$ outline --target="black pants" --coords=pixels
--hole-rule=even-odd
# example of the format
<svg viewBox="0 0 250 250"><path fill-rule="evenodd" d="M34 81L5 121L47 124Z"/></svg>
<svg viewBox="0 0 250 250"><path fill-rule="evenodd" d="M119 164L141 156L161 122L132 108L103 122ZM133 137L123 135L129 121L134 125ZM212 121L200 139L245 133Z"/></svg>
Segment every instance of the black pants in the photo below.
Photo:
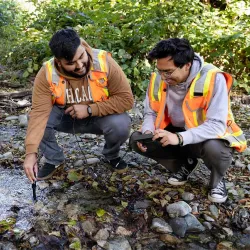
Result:
<svg viewBox="0 0 250 250"><path fill-rule="evenodd" d="M212 188L216 187L217 185L226 173L227 170L230 166L232 161L232 157L234 149L227 146L224 140L216 139L207 140L201 143L185 145L183 147L176 145L177 146L169 145L163 148L160 143L156 141L147 144L147 150L145 153L141 152L137 146L137 143L133 140L134 136L141 132L135 132L131 135L129 144L132 149L138 153L142 155L153 159L164 166L172 172L177 172L182 164L186 162L188 158L201 158L204 162L207 167L211 170L211 174L209 186ZM170 125L165 129L171 132L179 132L184 131L183 129L174 127Z"/></svg>

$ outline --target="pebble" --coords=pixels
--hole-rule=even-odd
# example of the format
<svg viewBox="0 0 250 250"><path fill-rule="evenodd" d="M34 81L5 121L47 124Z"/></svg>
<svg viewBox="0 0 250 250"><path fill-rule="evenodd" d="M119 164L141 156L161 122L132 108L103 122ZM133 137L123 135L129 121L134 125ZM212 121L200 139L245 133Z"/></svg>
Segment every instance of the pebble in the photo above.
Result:
<svg viewBox="0 0 250 250"><path fill-rule="evenodd" d="M100 161L100 159L96 158L88 158L87 161L88 166L89 165L99 163Z"/></svg>
<svg viewBox="0 0 250 250"><path fill-rule="evenodd" d="M120 226L117 228L115 233L118 235L127 236L131 236L132 235L132 231L130 231L125 228L121 226Z"/></svg>
<svg viewBox="0 0 250 250"><path fill-rule="evenodd" d="M183 201L178 201L180 202L173 203L167 206L166 209L170 217L173 218L181 216L185 216L186 215L192 211L191 207L185 202Z"/></svg>
<svg viewBox="0 0 250 250"><path fill-rule="evenodd" d="M209 222L214 222L215 220L211 217L205 214L203 214L204 219Z"/></svg>
<svg viewBox="0 0 250 250"><path fill-rule="evenodd" d="M189 214L184 217L187 224L187 232L202 232L206 229L204 227L194 215L190 214Z"/></svg>
<svg viewBox="0 0 250 250"><path fill-rule="evenodd" d="M210 223L206 221L202 223L204 224L203 225L206 229L211 230L212 228L212 227L211 223Z"/></svg>
<svg viewBox="0 0 250 250"><path fill-rule="evenodd" d="M248 227L243 231L245 234L249 234L250 236L250 226Z"/></svg>
<svg viewBox="0 0 250 250"><path fill-rule="evenodd" d="M9 116L4 119L7 121L18 120L19 116Z"/></svg>
<svg viewBox="0 0 250 250"><path fill-rule="evenodd" d="M123 238L116 238L107 242L105 245L105 249L108 250L132 250L132 249L127 239L126 239L122 237Z"/></svg>
<svg viewBox="0 0 250 250"><path fill-rule="evenodd" d="M137 209L146 209L150 206L152 205L152 201L148 200L144 200L142 201L136 201L134 205L134 209L136 210Z"/></svg>
<svg viewBox="0 0 250 250"><path fill-rule="evenodd" d="M169 224L163 219L159 218L154 218L152 222L152 224L151 228L157 232L160 233L172 233L173 231L173 230Z"/></svg>
<svg viewBox="0 0 250 250"><path fill-rule="evenodd" d="M86 139L93 139L97 138L97 135L93 134L91 134L85 133L87 134L83 134L79 137Z"/></svg>
<svg viewBox="0 0 250 250"><path fill-rule="evenodd" d="M107 240L109 237L109 232L105 227L104 229L100 229L96 234L94 237L94 238L96 241Z"/></svg>
<svg viewBox="0 0 250 250"><path fill-rule="evenodd" d="M222 227L223 231L227 233L227 236L233 236L233 232L230 228Z"/></svg>
<svg viewBox="0 0 250 250"><path fill-rule="evenodd" d="M29 241L32 247L35 246L38 241L38 240L35 236L31 236L33 237L30 237Z"/></svg>
<svg viewBox="0 0 250 250"><path fill-rule="evenodd" d="M22 127L27 127L28 123L28 119L27 115L19 115L18 119L19 121L19 126Z"/></svg>
<svg viewBox="0 0 250 250"><path fill-rule="evenodd" d="M184 218L183 217L179 217L179 218L170 219L169 222L170 225L173 231L177 236L184 237L187 229L187 224Z"/></svg>
<svg viewBox="0 0 250 250"><path fill-rule="evenodd" d="M233 194L234 196L238 196L238 192L234 189L229 189L228 192L229 193Z"/></svg>
<svg viewBox="0 0 250 250"><path fill-rule="evenodd" d="M168 234L163 234L161 235L160 236L160 240L164 242L168 245L177 245L181 243L183 243L181 242L183 241L178 238L172 235ZM164 247L163 249L165 249Z"/></svg>
<svg viewBox="0 0 250 250"><path fill-rule="evenodd" d="M218 245L217 243L216 250L233 250L232 246L233 248L233 243L228 241L224 241L220 242Z"/></svg>
<svg viewBox="0 0 250 250"><path fill-rule="evenodd" d="M13 159L13 155L12 152L7 152L1 156L1 158L6 159Z"/></svg>
<svg viewBox="0 0 250 250"><path fill-rule="evenodd" d="M235 164L235 168L236 167L244 169L246 167L244 163L243 164L240 160L236 160Z"/></svg>
<svg viewBox="0 0 250 250"><path fill-rule="evenodd" d="M85 232L89 235L91 235L98 230L96 229L94 221L90 220L87 220L82 223L82 227L84 231Z"/></svg>
<svg viewBox="0 0 250 250"><path fill-rule="evenodd" d="M83 160L78 160L74 162L74 167L79 167L83 166Z"/></svg>
<svg viewBox="0 0 250 250"><path fill-rule="evenodd" d="M192 208L192 213L194 214L198 214L199 213L198 208L198 206L197 205L193 205Z"/></svg>
<svg viewBox="0 0 250 250"><path fill-rule="evenodd" d="M209 208L210 211L215 218L218 218L219 216L219 212L218 208L214 205L210 205Z"/></svg>
<svg viewBox="0 0 250 250"><path fill-rule="evenodd" d="M193 194L189 192L186 192L182 193L182 199L185 201L192 201L194 198L195 197L194 194Z"/></svg>
<svg viewBox="0 0 250 250"><path fill-rule="evenodd" d="M245 156L250 156L250 147L247 147L246 149L242 154Z"/></svg>

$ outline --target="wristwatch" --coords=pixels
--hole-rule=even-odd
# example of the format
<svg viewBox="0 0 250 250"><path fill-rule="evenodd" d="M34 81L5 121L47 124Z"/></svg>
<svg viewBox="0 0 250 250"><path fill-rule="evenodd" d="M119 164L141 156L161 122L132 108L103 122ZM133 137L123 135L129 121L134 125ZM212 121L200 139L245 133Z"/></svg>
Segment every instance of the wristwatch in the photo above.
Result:
<svg viewBox="0 0 250 250"><path fill-rule="evenodd" d="M90 118L92 115L92 110L90 106L88 104L87 111Z"/></svg>

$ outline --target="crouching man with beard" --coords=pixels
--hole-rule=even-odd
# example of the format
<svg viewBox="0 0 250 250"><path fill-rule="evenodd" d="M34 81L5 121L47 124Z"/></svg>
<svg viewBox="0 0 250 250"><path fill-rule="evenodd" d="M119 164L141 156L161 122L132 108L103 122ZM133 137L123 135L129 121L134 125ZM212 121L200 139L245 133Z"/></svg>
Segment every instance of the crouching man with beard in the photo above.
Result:
<svg viewBox="0 0 250 250"><path fill-rule="evenodd" d="M65 158L62 150L58 145L55 136L55 131L61 131L67 133L90 133L99 135L103 134L105 139L105 144L103 150L103 154L113 170L119 172L123 172L127 170L127 163L119 157L120 146L127 140L130 130L131 120L126 111L132 108L134 102L132 92L128 81L120 66L114 60L109 53L103 50L91 48L73 29L63 29L56 32L50 40L49 45L54 57L47 61L40 70L37 75L35 80L32 99L32 109L30 114L25 144L26 144L26 155L24 163L24 169L27 176L31 182L38 180L44 180L49 178L54 174L56 170L64 166ZM37 156L38 149L39 147L46 160L44 165L38 169Z"/></svg>

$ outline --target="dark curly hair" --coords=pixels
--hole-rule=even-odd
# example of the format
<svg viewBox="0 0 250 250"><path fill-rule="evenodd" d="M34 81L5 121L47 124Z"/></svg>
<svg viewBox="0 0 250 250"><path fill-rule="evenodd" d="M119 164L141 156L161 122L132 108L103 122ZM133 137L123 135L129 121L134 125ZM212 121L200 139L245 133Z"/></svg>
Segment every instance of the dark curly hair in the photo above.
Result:
<svg viewBox="0 0 250 250"><path fill-rule="evenodd" d="M72 60L76 52L76 51L79 46L81 42L79 35L72 29L70 28L66 28L68 29L62 29L56 32L52 37L49 43L49 46L53 54L57 59L61 59L63 58L69 61Z"/></svg>
<svg viewBox="0 0 250 250"><path fill-rule="evenodd" d="M181 67L181 68L186 64L190 62L192 63L195 57L194 51L188 40L183 38L169 38L169 39L158 42L153 49L149 52L148 56L148 60L151 62L156 59L160 59L162 58L169 57L170 56L174 63L176 67Z"/></svg>

